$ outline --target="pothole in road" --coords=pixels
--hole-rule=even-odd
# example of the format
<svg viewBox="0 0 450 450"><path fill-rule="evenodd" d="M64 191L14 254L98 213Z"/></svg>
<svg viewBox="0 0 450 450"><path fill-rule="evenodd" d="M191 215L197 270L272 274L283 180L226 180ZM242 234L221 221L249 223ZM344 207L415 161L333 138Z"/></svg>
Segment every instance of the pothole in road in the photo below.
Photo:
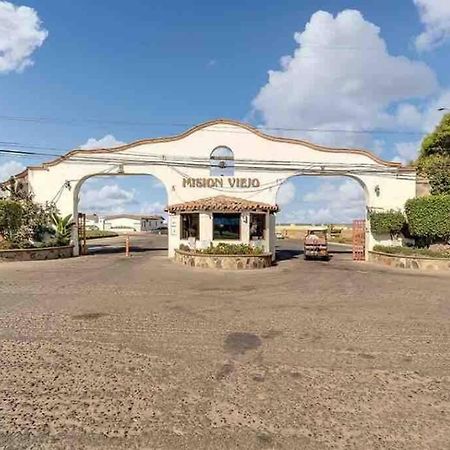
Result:
<svg viewBox="0 0 450 450"><path fill-rule="evenodd" d="M262 344L260 337L255 334L243 332L235 332L227 335L225 339L224 346L226 351L231 353L242 354L249 350L254 350L261 346Z"/></svg>

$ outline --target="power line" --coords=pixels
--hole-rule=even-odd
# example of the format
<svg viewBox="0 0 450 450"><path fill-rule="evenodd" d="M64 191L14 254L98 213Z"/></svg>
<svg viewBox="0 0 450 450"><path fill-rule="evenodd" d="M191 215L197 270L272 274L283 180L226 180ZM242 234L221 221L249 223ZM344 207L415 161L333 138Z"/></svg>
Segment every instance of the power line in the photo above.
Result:
<svg viewBox="0 0 450 450"><path fill-rule="evenodd" d="M197 126L197 124L187 122L183 123L171 122L132 121L116 120L108 120L91 118L77 119L74 118L62 119L51 117L33 117L0 115L0 120L59 125L80 126L87 124L123 126L170 127L184 128ZM334 133L365 134L382 134L423 136L427 132L420 132L403 130L377 129L349 129L335 128L337 129L315 127L307 128L285 127L270 127L261 125L254 128L261 130L288 132ZM213 129L203 129L198 131L209 132L245 133L247 130L232 130L228 128L226 124L222 124L223 130Z"/></svg>

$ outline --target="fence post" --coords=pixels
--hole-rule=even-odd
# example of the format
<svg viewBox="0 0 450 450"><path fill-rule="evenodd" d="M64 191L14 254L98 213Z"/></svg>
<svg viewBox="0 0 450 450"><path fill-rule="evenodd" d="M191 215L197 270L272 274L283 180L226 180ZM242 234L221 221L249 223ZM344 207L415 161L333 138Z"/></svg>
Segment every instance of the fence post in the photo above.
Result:
<svg viewBox="0 0 450 450"><path fill-rule="evenodd" d="M128 234L126 237L125 246L125 256L128 257L130 256L130 250L129 246L130 242Z"/></svg>

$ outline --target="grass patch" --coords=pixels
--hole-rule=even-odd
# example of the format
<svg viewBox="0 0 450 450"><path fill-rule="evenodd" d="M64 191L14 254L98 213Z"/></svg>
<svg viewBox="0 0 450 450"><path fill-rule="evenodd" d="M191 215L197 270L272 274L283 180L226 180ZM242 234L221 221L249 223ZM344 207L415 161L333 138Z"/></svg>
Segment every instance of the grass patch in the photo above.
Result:
<svg viewBox="0 0 450 450"><path fill-rule="evenodd" d="M373 250L377 252L381 252L396 255L417 256L446 259L450 259L450 252L443 252L431 250L427 248L404 247L402 246L390 246L376 245Z"/></svg>
<svg viewBox="0 0 450 450"><path fill-rule="evenodd" d="M102 230L86 230L86 239L94 239L110 237L114 237L118 236L118 233Z"/></svg>
<svg viewBox="0 0 450 450"><path fill-rule="evenodd" d="M329 242L332 243L351 244L352 244L353 240L352 237L338 236L332 236L329 238Z"/></svg>

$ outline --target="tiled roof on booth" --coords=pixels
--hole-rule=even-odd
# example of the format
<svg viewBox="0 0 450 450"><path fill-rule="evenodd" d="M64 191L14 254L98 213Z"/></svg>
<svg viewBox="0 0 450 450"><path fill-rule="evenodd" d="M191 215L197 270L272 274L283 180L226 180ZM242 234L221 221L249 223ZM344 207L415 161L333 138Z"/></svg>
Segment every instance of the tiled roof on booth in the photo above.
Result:
<svg viewBox="0 0 450 450"><path fill-rule="evenodd" d="M177 204L169 205L165 210L171 213L180 212L211 211L222 212L239 212L243 211L264 212L277 212L279 208L275 205L261 202L253 201L235 197L224 196L222 195Z"/></svg>

